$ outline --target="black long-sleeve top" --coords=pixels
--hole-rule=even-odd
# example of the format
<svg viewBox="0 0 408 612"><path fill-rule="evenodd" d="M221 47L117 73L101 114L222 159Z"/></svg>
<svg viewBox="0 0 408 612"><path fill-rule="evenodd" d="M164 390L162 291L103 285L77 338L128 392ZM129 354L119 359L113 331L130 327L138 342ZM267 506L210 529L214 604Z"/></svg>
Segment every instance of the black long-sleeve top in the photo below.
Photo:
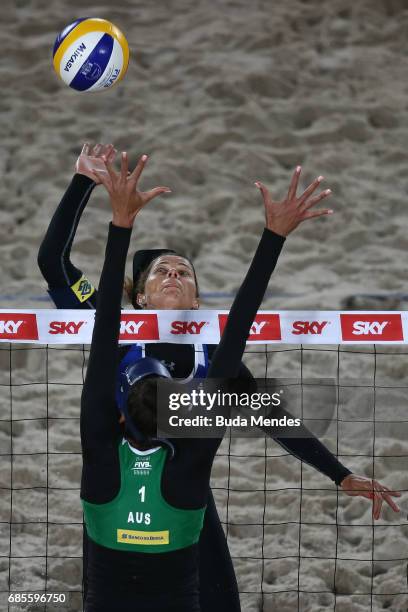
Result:
<svg viewBox="0 0 408 612"><path fill-rule="evenodd" d="M80 218L95 185L91 179L79 174L75 174L52 219L40 249L38 259L39 266L48 284L50 294L58 308L95 308L97 297L96 289L84 301L80 301L71 288L82 276L82 271L71 263L70 252ZM239 604L233 592L236 587L231 564L225 544L221 545L221 540L225 542L213 500L206 512L206 538L200 540L200 570L202 609L216 611L228 609L238 610ZM338 484L349 473L317 439L306 431L302 434L309 437L290 438L280 437L274 439L287 451L326 475ZM146 348L146 355L174 363L173 375L178 378L187 377L191 372L194 354L191 346L185 345L148 344ZM91 575L89 601L92 602L92 591L101 587L101 576L96 572L98 578L96 584L94 575L100 559L101 551L90 541L87 566ZM83 485L95 500L102 502L111 497L111 492L107 491L107 496L97 497L101 490L96 486L92 488L92 480L85 477L92 472L88 467L84 467ZM117 486L115 480L117 472L114 463L108 460L101 467L110 471L110 480L113 492ZM121 585L122 574L118 570L109 582ZM251 378L250 372L242 364L239 377ZM180 566L180 559L174 558L169 564L169 575L172 567ZM113 569L119 567L110 554L109 561ZM145 562L153 562L155 555L149 555ZM210 358L216 347L208 346ZM214 549L221 558L212 558ZM184 570L190 565L186 560ZM150 567L154 576L154 567ZM266 430L267 436L272 433ZM116 421L112 426L117 427ZM92 451L88 457L92 458Z"/></svg>
<svg viewBox="0 0 408 612"><path fill-rule="evenodd" d="M85 300L81 302L70 288L84 275L82 271L72 264L70 255L73 242L79 221L95 185L91 179L81 174L75 174L52 218L38 254L38 262L42 273L48 284L50 294L58 308L96 308L97 289ZM287 451L324 474L338 485L350 471L340 464L337 460L319 440L302 425L298 432L300 437L294 438L274 435L274 439ZM174 364L173 375L177 378L186 378L191 372L194 353L191 346L159 343L146 345L146 356L151 356ZM239 375L242 378L252 378L251 372L241 363ZM279 407L273 415L277 418L289 414ZM216 347L209 345L210 358L214 353ZM265 427L265 433L272 436L272 432Z"/></svg>
<svg viewBox="0 0 408 612"><path fill-rule="evenodd" d="M100 283L94 329L88 367L82 396L81 423L81 439L83 451L84 467L81 492L83 498L93 503L104 503L114 498L120 487L120 474L117 447L121 432L118 422L115 398L116 373L118 360L118 340L120 320L120 305L125 263L130 237L130 230L110 225L105 261ZM235 299L221 340L214 354L208 373L209 378L233 378L238 376L242 357L249 332L285 240L271 231L265 230L247 275ZM196 508L205 505L208 492L209 477L213 458L220 442L216 439L172 439L176 457L167 464L163 475L162 492L169 504L184 508ZM197 471L197 465L201 466L201 471Z"/></svg>
<svg viewBox="0 0 408 612"><path fill-rule="evenodd" d="M75 174L53 216L39 250L38 263L41 271L48 284L49 293L58 308L95 309L97 299L97 290L85 278L82 285L85 291L73 291L75 287L79 288L84 273L71 262L71 249L80 219L95 185L92 180L82 174ZM203 612L239 612L240 608L238 590L232 563L213 497L210 490L202 534L199 544L199 562L200 602ZM190 376L194 364L195 354L193 345L159 343L145 345L146 356L154 357L164 362L176 378L186 378ZM88 602L87 611L92 612L92 601L100 590L105 578L98 571L102 551L88 539L85 529L84 534L84 571L83 575L84 593ZM109 593L105 593L107 609L111 612L117 608L116 602L109 603ZM112 578L114 584L121 585L122 574L118 571ZM179 568L187 580L188 561L184 552L185 566ZM174 563L169 562L169 566L175 567L181 566L175 552ZM113 568L117 567L110 550L109 561ZM142 612L143 601L138 597L138 611ZM181 603L177 600L175 612L181 612ZM248 370L242 365L242 374L251 376ZM152 564L155 558L149 555L145 562ZM190 600L187 605L188 612L194 610ZM96 605L98 612L102 612L100 599ZM121 349L121 358L128 349L127 345ZM88 572L91 578L90 589L88 593Z"/></svg>
<svg viewBox="0 0 408 612"><path fill-rule="evenodd" d="M71 250L79 222L93 190L96 185L90 178L80 174L75 174L60 202L51 220L39 250L37 261L42 274L48 284L48 290L57 308L95 309L97 299L97 291L93 288L82 302L71 288L82 276L82 271L71 262Z"/></svg>
<svg viewBox="0 0 408 612"><path fill-rule="evenodd" d="M80 497L91 503L107 503L118 494L120 487L120 467L118 450L121 434L118 423L115 396L116 373L120 319L120 303L126 257L130 238L130 230L110 225L104 266L101 277L90 355L81 401L81 440L83 455L83 468ZM89 610L99 610L101 603L108 608L120 599L122 610L131 610L134 596L151 596L159 576L161 588L182 598L174 609L189 612L199 608L193 607L198 600L198 570L197 545L169 553L152 554L117 551L98 545L90 540L89 544L87 605ZM247 337L285 239L265 229L250 269L234 301L222 339L214 354L208 375L214 377L237 377ZM171 506L186 509L203 507L207 501L212 463L221 439L172 439L176 456L166 462L162 475L161 491L164 498Z"/></svg>

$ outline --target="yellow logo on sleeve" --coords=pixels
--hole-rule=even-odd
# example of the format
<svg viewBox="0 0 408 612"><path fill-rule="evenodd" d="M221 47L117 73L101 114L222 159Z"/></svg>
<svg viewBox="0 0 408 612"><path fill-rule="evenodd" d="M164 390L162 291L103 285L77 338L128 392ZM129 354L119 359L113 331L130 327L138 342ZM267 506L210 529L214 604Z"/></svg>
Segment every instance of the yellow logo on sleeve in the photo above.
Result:
<svg viewBox="0 0 408 612"><path fill-rule="evenodd" d="M83 275L75 284L71 286L71 289L82 304L84 302L92 296L95 291L95 289L85 276Z"/></svg>
<svg viewBox="0 0 408 612"><path fill-rule="evenodd" d="M149 545L164 545L169 544L169 531L148 532L140 531L117 529L117 542L126 544Z"/></svg>

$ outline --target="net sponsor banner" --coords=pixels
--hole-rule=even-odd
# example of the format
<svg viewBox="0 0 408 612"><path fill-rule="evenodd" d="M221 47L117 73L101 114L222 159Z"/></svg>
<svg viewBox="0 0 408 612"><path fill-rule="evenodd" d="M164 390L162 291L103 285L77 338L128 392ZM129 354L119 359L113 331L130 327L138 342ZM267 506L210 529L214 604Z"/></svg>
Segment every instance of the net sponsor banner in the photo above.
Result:
<svg viewBox="0 0 408 612"><path fill-rule="evenodd" d="M408 312L364 311L259 311L252 325L247 341L252 344L408 344ZM228 311L204 310L178 311L146 311L124 310L121 315L120 334L120 343L157 342L200 344L218 344L228 318ZM32 310L8 309L0 311L0 342L26 343L55 345L62 344L91 344L95 311L42 309Z"/></svg>
<svg viewBox="0 0 408 612"><path fill-rule="evenodd" d="M339 313L332 311L306 311L294 312L286 311L280 313L280 320L283 342L291 344L339 344L342 340L341 328L339 316Z"/></svg>

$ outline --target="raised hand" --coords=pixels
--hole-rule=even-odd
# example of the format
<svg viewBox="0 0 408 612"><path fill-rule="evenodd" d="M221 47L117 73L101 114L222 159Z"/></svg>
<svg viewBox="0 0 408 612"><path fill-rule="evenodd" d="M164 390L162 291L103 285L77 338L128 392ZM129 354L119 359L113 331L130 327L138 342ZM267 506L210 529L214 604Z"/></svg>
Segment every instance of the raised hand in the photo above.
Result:
<svg viewBox="0 0 408 612"><path fill-rule="evenodd" d="M94 174L94 170L106 174L107 172L104 161L106 159L109 163L113 163L117 151L112 144L97 144L93 147L88 143L84 143L81 153L77 160L75 167L76 172L84 175L94 180L98 185L102 181Z"/></svg>
<svg viewBox="0 0 408 612"><path fill-rule="evenodd" d="M350 496L360 496L372 500L372 513L373 519L377 520L380 517L382 505L384 501L396 512L399 512L399 508L392 499L392 496L396 497L400 497L401 494L397 491L393 491L383 485L377 481L363 476L358 476L354 474L350 474L344 478L340 485L340 486L345 493Z"/></svg>
<svg viewBox="0 0 408 612"><path fill-rule="evenodd" d="M156 187L146 192L138 191L137 185L146 163L147 159L147 155L143 155L139 160L133 172L129 173L128 168L128 157L126 152L122 152L121 157L121 169L120 173L115 172L112 163L107 159L104 160L104 165L105 173L98 170L93 170L93 173L105 187L109 194L113 213L113 224L122 227L132 227L135 217L148 202L162 193L169 193L172 191L167 187Z"/></svg>
<svg viewBox="0 0 408 612"><path fill-rule="evenodd" d="M301 169L299 165L295 170L288 191L287 197L281 201L273 200L267 188L259 181L255 182L256 187L260 189L263 197L265 209L266 227L278 234L285 237L291 233L299 224L306 220L333 213L333 209L326 209L314 211L309 211L313 206L331 194L331 190L327 189L315 196L311 197L323 179L322 175L316 178L302 194L301 196L296 196Z"/></svg>

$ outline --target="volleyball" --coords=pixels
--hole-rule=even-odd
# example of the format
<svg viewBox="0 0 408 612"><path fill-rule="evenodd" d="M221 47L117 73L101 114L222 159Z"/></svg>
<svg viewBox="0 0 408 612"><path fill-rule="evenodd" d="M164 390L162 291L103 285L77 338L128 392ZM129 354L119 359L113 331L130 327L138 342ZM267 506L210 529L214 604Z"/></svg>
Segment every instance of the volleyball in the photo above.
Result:
<svg viewBox="0 0 408 612"><path fill-rule="evenodd" d="M102 91L111 87L120 81L126 73L129 59L129 49L127 41L123 33L114 24L107 20L99 18L85 18L77 20L65 27L56 39L53 51L53 65L58 76L70 87L81 92L87 92Z"/></svg>

